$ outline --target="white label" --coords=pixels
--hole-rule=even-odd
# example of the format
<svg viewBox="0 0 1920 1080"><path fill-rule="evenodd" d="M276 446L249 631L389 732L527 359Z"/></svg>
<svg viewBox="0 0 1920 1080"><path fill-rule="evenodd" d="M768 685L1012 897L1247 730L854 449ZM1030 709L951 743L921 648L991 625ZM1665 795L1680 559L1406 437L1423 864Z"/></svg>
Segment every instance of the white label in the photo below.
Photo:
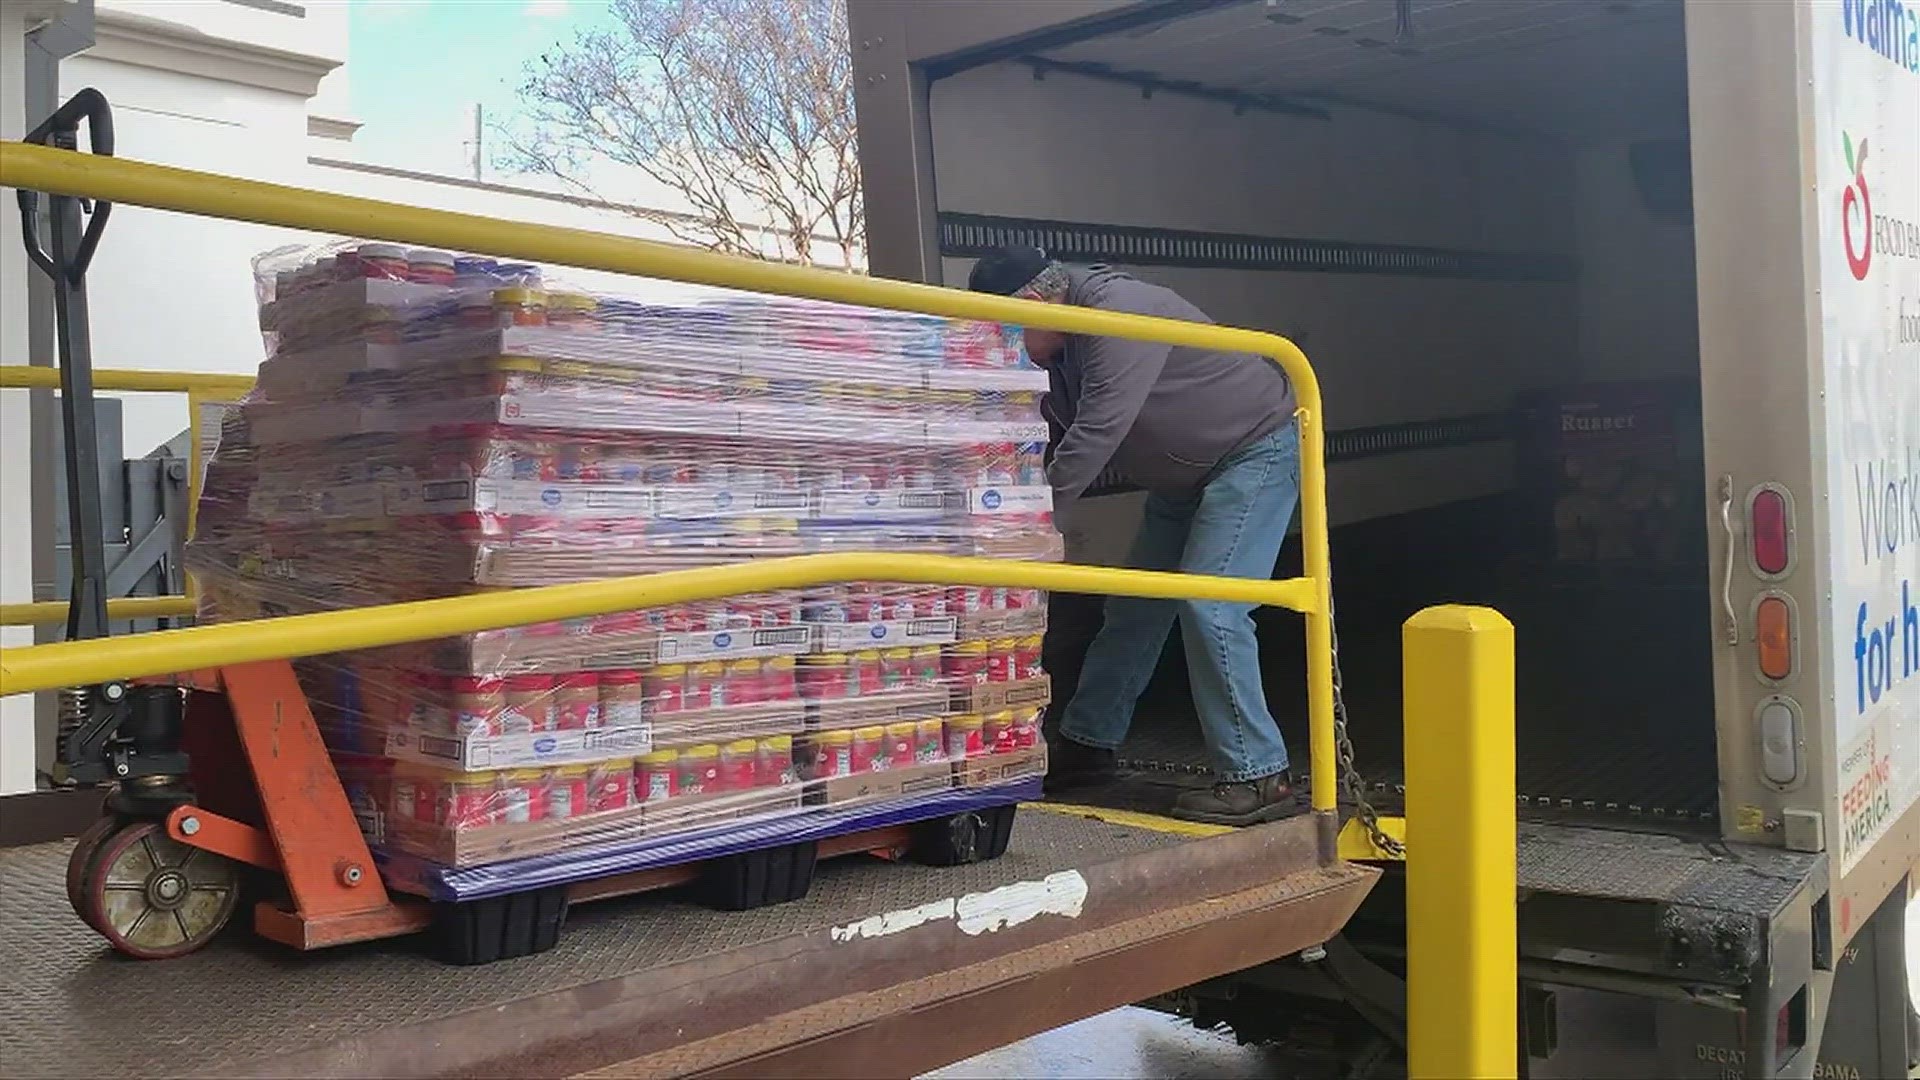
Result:
<svg viewBox="0 0 1920 1080"><path fill-rule="evenodd" d="M947 644L957 640L957 618L949 616L894 621L852 623L816 623L815 630L822 651L837 652L919 645Z"/></svg>
<svg viewBox="0 0 1920 1080"><path fill-rule="evenodd" d="M1053 492L1051 486L1032 485L1028 486L1000 486L971 489L967 492L969 514L983 516L1014 515L1031 515L1051 512L1053 505Z"/></svg>
<svg viewBox="0 0 1920 1080"><path fill-rule="evenodd" d="M940 490L827 490L821 492L819 498L819 515L824 518L846 520L889 520L905 518L916 519L938 516L944 514L948 501L955 496Z"/></svg>
<svg viewBox="0 0 1920 1080"><path fill-rule="evenodd" d="M396 731L388 733L386 751L388 757L471 770L569 764L584 764L647 753L652 750L652 725L644 720L638 723L612 724L594 729L542 732L513 732L497 735L475 734L452 738L409 731Z"/></svg>

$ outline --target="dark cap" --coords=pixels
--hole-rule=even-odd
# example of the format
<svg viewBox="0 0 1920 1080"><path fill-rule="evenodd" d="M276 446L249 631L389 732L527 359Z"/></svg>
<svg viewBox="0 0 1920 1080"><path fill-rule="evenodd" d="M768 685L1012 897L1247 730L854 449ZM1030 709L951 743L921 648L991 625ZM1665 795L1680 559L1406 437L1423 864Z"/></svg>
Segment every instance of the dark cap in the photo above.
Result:
<svg viewBox="0 0 1920 1080"><path fill-rule="evenodd" d="M1011 296L1034 281L1052 262L1045 252L1038 248L1029 246L1006 246L992 249L978 259L969 274L968 287L970 291Z"/></svg>

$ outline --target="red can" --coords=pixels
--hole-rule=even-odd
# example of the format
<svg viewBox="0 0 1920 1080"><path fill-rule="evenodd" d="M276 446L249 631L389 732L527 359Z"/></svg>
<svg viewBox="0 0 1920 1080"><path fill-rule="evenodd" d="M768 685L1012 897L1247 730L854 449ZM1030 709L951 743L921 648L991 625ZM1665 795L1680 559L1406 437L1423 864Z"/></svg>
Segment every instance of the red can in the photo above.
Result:
<svg viewBox="0 0 1920 1080"><path fill-rule="evenodd" d="M854 585L849 588L845 604L846 621L850 623L861 623L881 621L882 617L881 602L870 586L864 585Z"/></svg>
<svg viewBox="0 0 1920 1080"><path fill-rule="evenodd" d="M951 646L944 653L942 667L947 681L956 686L963 687L983 684L989 681L989 650L986 642L970 641Z"/></svg>
<svg viewBox="0 0 1920 1080"><path fill-rule="evenodd" d="M758 739L756 746L756 767L757 785L765 787L795 783L793 745L792 735L777 735Z"/></svg>
<svg viewBox="0 0 1920 1080"><path fill-rule="evenodd" d="M602 727L600 678L595 672L576 672L559 677L556 695L556 722L558 730L585 730Z"/></svg>
<svg viewBox="0 0 1920 1080"><path fill-rule="evenodd" d="M696 611L683 605L663 609L659 612L662 631L672 633L687 633L696 629Z"/></svg>
<svg viewBox="0 0 1920 1080"><path fill-rule="evenodd" d="M884 726L875 725L856 729L852 733L850 752L850 765L852 773L857 774L887 768L891 761L886 746L886 731Z"/></svg>
<svg viewBox="0 0 1920 1080"><path fill-rule="evenodd" d="M763 694L764 700L771 702L789 702L797 698L795 657L782 655L769 658L764 661L762 672Z"/></svg>
<svg viewBox="0 0 1920 1080"><path fill-rule="evenodd" d="M725 707L732 703L727 682L725 665L717 661L707 661L689 666L686 683L686 708L691 711Z"/></svg>
<svg viewBox="0 0 1920 1080"><path fill-rule="evenodd" d="M446 823L455 829L478 827L496 823L501 817L500 793L493 773L461 774L453 777L447 787Z"/></svg>
<svg viewBox="0 0 1920 1080"><path fill-rule="evenodd" d="M1010 712L988 714L984 719L983 741L991 753L1006 753L1016 749L1015 722L1014 715Z"/></svg>
<svg viewBox="0 0 1920 1080"><path fill-rule="evenodd" d="M555 730L557 723L555 694L557 681L553 676L538 674L509 675L504 681L506 705L503 715L503 729L508 732L546 732Z"/></svg>
<svg viewBox="0 0 1920 1080"><path fill-rule="evenodd" d="M590 771L588 781L588 806L592 813L626 808L632 802L635 779L635 762L622 759L595 765Z"/></svg>
<svg viewBox="0 0 1920 1080"><path fill-rule="evenodd" d="M644 802L665 800L680 794L680 769L677 751L668 749L654 751L636 759L634 775L634 800Z"/></svg>
<svg viewBox="0 0 1920 1080"><path fill-rule="evenodd" d="M937 764L942 760L946 753L945 738L945 725L943 719L936 717L921 719L914 723L914 759L917 764Z"/></svg>
<svg viewBox="0 0 1920 1080"><path fill-rule="evenodd" d="M759 769L758 746L755 740L749 738L728 743L721 748L720 759L720 782L724 791L750 791L759 784Z"/></svg>
<svg viewBox="0 0 1920 1080"><path fill-rule="evenodd" d="M853 659L845 654L811 654L804 658L804 663L798 670L798 689L801 697L810 700L840 700L857 695L858 683L853 677Z"/></svg>
<svg viewBox="0 0 1920 1080"><path fill-rule="evenodd" d="M441 824L442 803L438 793L438 785L429 778L401 776L394 781L392 803L394 812L411 820L424 824Z"/></svg>
<svg viewBox="0 0 1920 1080"><path fill-rule="evenodd" d="M500 793L501 807L501 820L506 823L529 823L547 819L547 774L538 769L519 769L506 772Z"/></svg>
<svg viewBox="0 0 1920 1080"><path fill-rule="evenodd" d="M852 683L859 688L856 696L881 693L886 687L885 664L880 652L876 650L866 650L852 654L853 677Z"/></svg>
<svg viewBox="0 0 1920 1080"><path fill-rule="evenodd" d="M1014 749L1031 749L1039 743L1040 735L1041 713L1032 711L1014 713L1011 728L1011 742Z"/></svg>
<svg viewBox="0 0 1920 1080"><path fill-rule="evenodd" d="M687 709L687 692L688 670L685 665L669 664L656 666L645 673L643 684L647 701L655 715L678 713Z"/></svg>
<svg viewBox="0 0 1920 1080"><path fill-rule="evenodd" d="M561 767L553 771L546 790L546 814L549 819L560 820L582 816L589 812L589 802L592 795L592 779L588 766L578 765Z"/></svg>
<svg viewBox="0 0 1920 1080"><path fill-rule="evenodd" d="M948 596L949 609L956 614L968 615L977 614L989 610L991 588L966 586L950 589Z"/></svg>
<svg viewBox="0 0 1920 1080"><path fill-rule="evenodd" d="M884 752L892 766L898 768L912 767L916 763L916 751L917 735L916 726L913 722L905 721L886 725L884 732Z"/></svg>
<svg viewBox="0 0 1920 1080"><path fill-rule="evenodd" d="M1015 671L1015 678L1021 680L1035 679L1044 674L1043 663L1043 637L1036 635L1018 639L1014 655Z"/></svg>
<svg viewBox="0 0 1920 1080"><path fill-rule="evenodd" d="M722 696L728 705L756 705L770 699L766 693L766 662L759 659L736 659L726 666L726 691Z"/></svg>
<svg viewBox="0 0 1920 1080"><path fill-rule="evenodd" d="M988 644L987 661L987 678L989 682L1011 682L1015 677L1017 644L1011 639L995 639Z"/></svg>

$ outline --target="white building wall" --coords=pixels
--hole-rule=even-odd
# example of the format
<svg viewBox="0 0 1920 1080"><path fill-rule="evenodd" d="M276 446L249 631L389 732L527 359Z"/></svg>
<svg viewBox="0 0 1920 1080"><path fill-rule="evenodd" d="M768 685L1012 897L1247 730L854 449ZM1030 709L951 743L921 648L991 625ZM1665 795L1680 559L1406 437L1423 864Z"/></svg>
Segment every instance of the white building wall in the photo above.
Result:
<svg viewBox="0 0 1920 1080"><path fill-rule="evenodd" d="M32 601L32 528L31 471L28 460L29 400L26 392L0 391L0 604ZM0 364L28 363L27 275L31 271L24 254L18 213L11 211L11 192L0 211ZM25 35L29 27L22 6L0 3L0 139L19 139L25 133ZM34 702L30 696L0 697L0 795L32 789L35 780ZM30 628L0 627L0 648L31 644L34 637Z"/></svg>
<svg viewBox="0 0 1920 1080"><path fill-rule="evenodd" d="M304 3L304 18L218 0L99 0L95 48L61 65L61 96L92 86L105 93L114 109L119 157L434 208L671 242L667 229L633 214L545 191L388 169L359 162L348 137L358 123L347 106L347 13L344 3ZM89 275L95 366L251 374L263 358L251 271L252 257L275 247L334 239L302 232L117 206ZM58 462L31 462L26 393L0 392L0 600L36 599L31 554L35 535L50 535L52 522L31 520L31 470L56 467ZM0 362L24 362L27 355L25 269L16 214L0 213ZM17 138L22 130L22 36L31 25L20 0L0 1L0 136ZM0 796L32 788L36 756L32 702L0 698ZM185 398L172 395L123 395L125 452L140 457L188 426ZM700 295L702 289L575 270L563 275L583 287L668 301ZM7 645L32 643L31 630L5 630ZM50 582L41 582L36 598L50 598Z"/></svg>

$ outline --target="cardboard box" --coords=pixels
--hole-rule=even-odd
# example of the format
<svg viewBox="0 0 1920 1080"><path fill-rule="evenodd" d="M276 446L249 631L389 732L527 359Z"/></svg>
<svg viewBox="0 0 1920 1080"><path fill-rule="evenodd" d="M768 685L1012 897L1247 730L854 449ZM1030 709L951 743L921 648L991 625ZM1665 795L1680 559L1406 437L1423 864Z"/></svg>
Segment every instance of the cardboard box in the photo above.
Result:
<svg viewBox="0 0 1920 1080"><path fill-rule="evenodd" d="M1008 638L1019 638L1043 635L1047 626L1046 608L1042 607L973 613L960 616L957 636L959 640L970 640Z"/></svg>
<svg viewBox="0 0 1920 1080"><path fill-rule="evenodd" d="M664 801L644 804L647 811L644 827L645 835L656 835L763 817L778 817L796 810L802 806L802 784L794 783L754 791L677 797Z"/></svg>
<svg viewBox="0 0 1920 1080"><path fill-rule="evenodd" d="M641 755L653 749L652 724L645 722L635 725L562 731L458 736L430 733L407 727L390 728L384 742L387 757L466 772L513 768L582 764Z"/></svg>
<svg viewBox="0 0 1920 1080"><path fill-rule="evenodd" d="M646 806L640 804L557 821L503 823L455 830L389 817L385 840L387 847L449 866L462 867L526 857L590 843L637 837L646 829Z"/></svg>
<svg viewBox="0 0 1920 1080"><path fill-rule="evenodd" d="M977 714L1038 709L1045 707L1051 700L1050 677L1044 674L1039 677L1008 682L986 683L953 688L949 702L949 710L956 713Z"/></svg>
<svg viewBox="0 0 1920 1080"><path fill-rule="evenodd" d="M806 712L796 701L661 714L656 714L651 720L654 747L675 747L784 734L801 734L806 728Z"/></svg>
<svg viewBox="0 0 1920 1080"><path fill-rule="evenodd" d="M828 805L869 802L946 790L955 785L951 766L945 763L893 768L807 783L807 802Z"/></svg>
<svg viewBox="0 0 1920 1080"><path fill-rule="evenodd" d="M401 655L429 670L499 674L631 669L661 663L680 663L804 654L810 647L811 631L806 625L672 633L650 629L602 630L582 633L531 635L519 629L491 630L423 643Z"/></svg>
<svg viewBox="0 0 1920 1080"><path fill-rule="evenodd" d="M973 788L994 786L1044 776L1047 766L1046 748L1043 743L1030 748L1009 753L983 755L951 764L955 786Z"/></svg>
<svg viewBox="0 0 1920 1080"><path fill-rule="evenodd" d="M891 691L862 697L806 702L806 729L811 730L830 730L936 717L947 713L949 705L948 692L939 686Z"/></svg>

